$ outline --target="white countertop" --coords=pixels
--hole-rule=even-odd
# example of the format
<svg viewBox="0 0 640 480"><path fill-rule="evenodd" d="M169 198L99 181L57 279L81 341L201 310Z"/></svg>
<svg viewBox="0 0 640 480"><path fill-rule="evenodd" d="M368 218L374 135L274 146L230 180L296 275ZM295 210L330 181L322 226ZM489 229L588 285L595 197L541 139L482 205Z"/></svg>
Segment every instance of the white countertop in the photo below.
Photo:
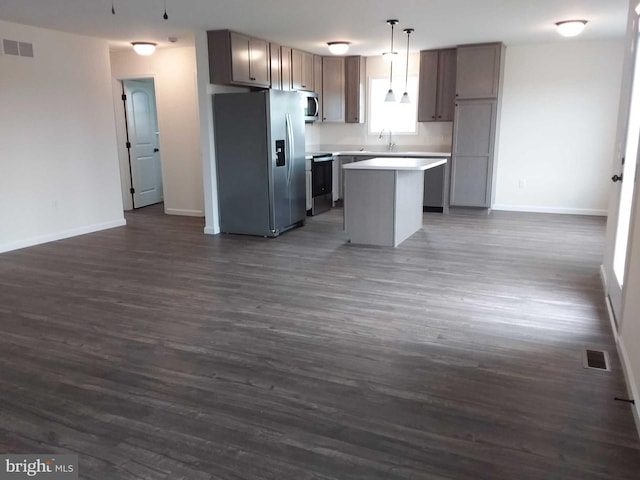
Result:
<svg viewBox="0 0 640 480"><path fill-rule="evenodd" d="M312 151L305 152L308 155L312 155L322 153L327 153L336 156L342 155L359 156L368 156L389 157L425 157L429 158L434 157L451 157L451 152L421 151L384 151L362 150L342 150L332 149L334 150Z"/></svg>
<svg viewBox="0 0 640 480"><path fill-rule="evenodd" d="M378 157L367 160L351 163L342 166L343 169L356 170L426 170L447 163L447 158L441 156L441 158L426 159L416 158L396 157L392 158L386 157Z"/></svg>

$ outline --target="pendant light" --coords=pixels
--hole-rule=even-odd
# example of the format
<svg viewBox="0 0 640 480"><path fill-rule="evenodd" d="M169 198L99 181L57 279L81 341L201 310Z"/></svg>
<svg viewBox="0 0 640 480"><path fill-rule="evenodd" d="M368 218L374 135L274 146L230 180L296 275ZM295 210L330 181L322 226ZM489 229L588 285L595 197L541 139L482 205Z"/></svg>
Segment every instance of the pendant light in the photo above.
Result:
<svg viewBox="0 0 640 480"><path fill-rule="evenodd" d="M407 42L406 59L405 82L405 90L401 98L400 103L404 103L406 104L410 103L410 101L407 89L408 85L408 74L409 52L409 44L410 34L414 32L414 28L407 28L403 30L407 35Z"/></svg>
<svg viewBox="0 0 640 480"><path fill-rule="evenodd" d="M396 100L395 95L392 88L393 74L393 57L396 53L393 49L394 30L394 26L398 23L398 19L391 19L386 21L391 27L391 47L390 52L388 52L390 60L391 60L390 65L390 80L389 89L385 97L385 102L395 102Z"/></svg>

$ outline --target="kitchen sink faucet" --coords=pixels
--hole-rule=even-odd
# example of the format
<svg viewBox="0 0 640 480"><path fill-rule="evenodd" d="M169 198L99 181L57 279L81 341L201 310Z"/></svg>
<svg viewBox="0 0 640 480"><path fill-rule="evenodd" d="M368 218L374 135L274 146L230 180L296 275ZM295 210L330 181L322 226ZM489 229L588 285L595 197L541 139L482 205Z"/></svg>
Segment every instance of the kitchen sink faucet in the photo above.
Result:
<svg viewBox="0 0 640 480"><path fill-rule="evenodd" d="M391 130L387 128L383 128L380 133L378 138L382 140L384 132L387 131L388 135L388 151L392 151L396 144L392 142L392 132Z"/></svg>

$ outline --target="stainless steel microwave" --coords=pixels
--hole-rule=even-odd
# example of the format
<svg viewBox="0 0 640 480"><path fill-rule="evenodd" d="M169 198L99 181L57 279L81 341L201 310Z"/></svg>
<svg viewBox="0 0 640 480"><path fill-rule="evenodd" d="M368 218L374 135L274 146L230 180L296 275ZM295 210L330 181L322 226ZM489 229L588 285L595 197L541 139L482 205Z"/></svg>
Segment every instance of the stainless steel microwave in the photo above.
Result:
<svg viewBox="0 0 640 480"><path fill-rule="evenodd" d="M319 103L318 94L313 92L300 92L305 95L306 99L304 103L305 107L305 122L309 123L317 121L319 118Z"/></svg>

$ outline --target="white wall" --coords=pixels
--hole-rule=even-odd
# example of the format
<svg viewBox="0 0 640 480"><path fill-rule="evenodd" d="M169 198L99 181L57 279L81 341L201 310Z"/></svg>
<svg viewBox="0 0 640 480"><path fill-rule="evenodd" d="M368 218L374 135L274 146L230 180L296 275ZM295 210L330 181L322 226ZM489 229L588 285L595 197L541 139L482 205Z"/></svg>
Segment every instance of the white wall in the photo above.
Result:
<svg viewBox="0 0 640 480"><path fill-rule="evenodd" d="M154 78L156 93L159 133L160 155L162 166L165 206L165 212L169 214L200 216L204 216L203 182L200 146L200 124L198 110L196 83L196 60L194 47L180 47L174 48L158 49L151 57L141 57L131 50L111 52L111 67L113 79L113 106L118 122L119 152L122 176L121 180L123 202L127 208L131 208L131 199L128 191L130 182L128 171L128 161L125 148L124 117L121 97L121 84L119 80L130 78Z"/></svg>
<svg viewBox="0 0 640 480"><path fill-rule="evenodd" d="M509 46L506 51L501 124L498 146L496 192L494 208L499 209L564 213L606 215L611 184L610 179L611 159L614 149L624 47L624 41L620 40L590 42L571 40L549 44L517 46Z"/></svg>
<svg viewBox="0 0 640 480"><path fill-rule="evenodd" d="M35 58L0 55L0 252L125 224L122 210L110 76L108 45L105 41L0 21L0 29L3 38L33 43Z"/></svg>
<svg viewBox="0 0 640 480"><path fill-rule="evenodd" d="M388 141L386 134L381 140L378 133L368 134L367 123L357 124L341 124L317 122L306 126L306 144L309 150L324 146L331 147L335 146L354 147L368 146L383 147ZM450 151L452 136L452 122L430 122L426 123L418 123L418 129L417 134L393 135L393 141L400 149L410 147L419 147L423 150L444 151ZM367 57L366 66L367 90L370 78L376 77L389 78L389 64L384 61L381 56ZM401 55L394 70L394 76L393 87L398 97L402 94L405 77L405 56ZM419 52L412 52L409 58L409 75L417 76L419 72Z"/></svg>

